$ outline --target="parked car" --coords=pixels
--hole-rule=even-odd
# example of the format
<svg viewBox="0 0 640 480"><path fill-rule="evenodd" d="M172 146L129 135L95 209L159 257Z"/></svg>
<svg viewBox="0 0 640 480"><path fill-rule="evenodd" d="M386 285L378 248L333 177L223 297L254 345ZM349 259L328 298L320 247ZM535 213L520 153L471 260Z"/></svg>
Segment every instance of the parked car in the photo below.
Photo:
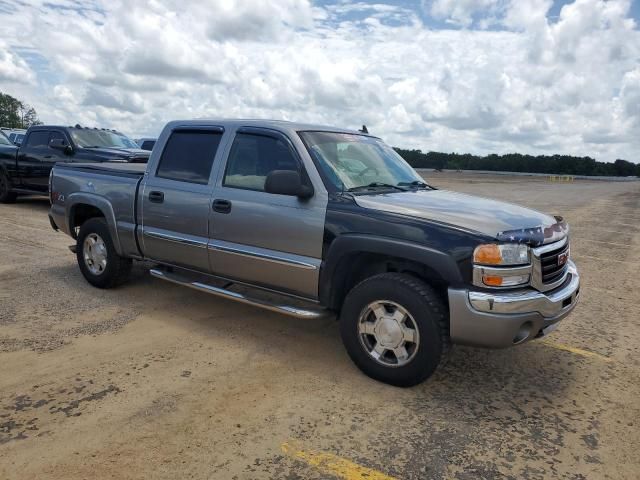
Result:
<svg viewBox="0 0 640 480"><path fill-rule="evenodd" d="M26 131L25 129L16 129L12 128L2 127L1 130L7 137L10 141L16 145L20 145L24 138Z"/></svg>
<svg viewBox="0 0 640 480"><path fill-rule="evenodd" d="M5 146L0 146L0 202L13 202L18 194L46 193L48 189L48 181L52 166L58 162L123 162L144 163L148 160L149 152L141 149L133 141L117 131L93 128L53 126L40 126L29 127L24 143L18 148Z"/></svg>
<svg viewBox="0 0 640 480"><path fill-rule="evenodd" d="M140 147L141 149L151 151L156 143L157 139L148 137L137 139L136 138L136 142Z"/></svg>
<svg viewBox="0 0 640 480"><path fill-rule="evenodd" d="M575 307L579 294L580 276L569 256L568 226L562 219L503 202L431 188L390 146L373 136L354 131L276 121L197 121L173 121L165 127L146 166L131 164L56 164L51 176L51 225L71 236L80 271L89 283L100 288L116 287L127 279L133 260L151 260L159 265L150 271L156 277L194 289L301 318L314 318L330 312L338 312L342 339L351 358L366 375L394 385L411 386L431 376L452 343L489 347L507 347L545 336ZM252 294L234 291L234 283L255 287ZM270 297L259 296L258 289L270 291Z"/></svg>

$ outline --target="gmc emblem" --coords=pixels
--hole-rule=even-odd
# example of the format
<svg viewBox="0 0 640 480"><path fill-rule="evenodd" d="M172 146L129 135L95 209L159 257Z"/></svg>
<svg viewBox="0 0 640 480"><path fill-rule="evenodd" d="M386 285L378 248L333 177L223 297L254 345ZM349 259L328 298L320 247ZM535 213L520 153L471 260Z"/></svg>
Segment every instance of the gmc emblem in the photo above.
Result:
<svg viewBox="0 0 640 480"><path fill-rule="evenodd" d="M559 255L557 259L557 263L559 267L565 265L569 257L569 251L568 251Z"/></svg>

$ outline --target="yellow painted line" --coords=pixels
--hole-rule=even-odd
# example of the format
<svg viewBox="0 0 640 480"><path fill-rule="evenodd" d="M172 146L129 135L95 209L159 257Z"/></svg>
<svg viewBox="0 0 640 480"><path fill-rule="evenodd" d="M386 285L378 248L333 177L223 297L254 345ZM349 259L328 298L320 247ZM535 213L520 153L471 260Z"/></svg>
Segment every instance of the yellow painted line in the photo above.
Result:
<svg viewBox="0 0 640 480"><path fill-rule="evenodd" d="M347 480L396 480L395 478L373 469L365 467L339 456L329 453L305 451L288 442L284 442L281 446L282 451L288 456L301 461L315 468L325 475L332 475Z"/></svg>
<svg viewBox="0 0 640 480"><path fill-rule="evenodd" d="M552 348L565 351L582 356L587 357L596 358L606 362L610 362L613 360L611 358L597 353L564 344L552 342L545 340L541 340L540 343L544 344Z"/></svg>

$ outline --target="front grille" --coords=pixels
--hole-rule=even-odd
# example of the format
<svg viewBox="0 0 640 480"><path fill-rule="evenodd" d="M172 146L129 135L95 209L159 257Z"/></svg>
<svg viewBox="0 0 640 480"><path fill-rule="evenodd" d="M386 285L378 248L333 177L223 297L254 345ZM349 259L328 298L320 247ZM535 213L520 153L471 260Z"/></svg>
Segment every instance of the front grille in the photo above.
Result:
<svg viewBox="0 0 640 480"><path fill-rule="evenodd" d="M532 249L532 264L533 268L531 282L531 286L536 289L543 292L549 291L559 287L567 277L569 266L569 260L570 250L568 236L563 239L553 243ZM566 255L566 262L560 266L558 263L558 257L562 255Z"/></svg>
<svg viewBox="0 0 640 480"><path fill-rule="evenodd" d="M541 271L541 279L543 284L551 284L561 279L564 275L568 267L568 257L562 265L559 264L559 257L569 252L569 245L568 241L565 245L557 249L540 255Z"/></svg>

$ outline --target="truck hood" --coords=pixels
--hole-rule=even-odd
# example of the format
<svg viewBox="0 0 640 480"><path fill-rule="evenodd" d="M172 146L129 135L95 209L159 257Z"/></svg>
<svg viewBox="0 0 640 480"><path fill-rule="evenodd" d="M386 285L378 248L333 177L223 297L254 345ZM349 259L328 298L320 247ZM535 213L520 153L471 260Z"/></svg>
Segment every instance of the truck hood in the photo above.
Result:
<svg viewBox="0 0 640 480"><path fill-rule="evenodd" d="M134 161L138 163L147 161L150 155L149 151L140 149L126 148L104 147L100 147L98 148L93 148L87 149L96 154L105 157L105 159L115 158L119 158L130 161Z"/></svg>
<svg viewBox="0 0 640 480"><path fill-rule="evenodd" d="M452 225L484 234L501 241L521 242L535 246L560 240L568 234L568 227L561 217L556 217L510 203L444 190L418 190L414 191L355 196L355 203L364 208L400 214Z"/></svg>

